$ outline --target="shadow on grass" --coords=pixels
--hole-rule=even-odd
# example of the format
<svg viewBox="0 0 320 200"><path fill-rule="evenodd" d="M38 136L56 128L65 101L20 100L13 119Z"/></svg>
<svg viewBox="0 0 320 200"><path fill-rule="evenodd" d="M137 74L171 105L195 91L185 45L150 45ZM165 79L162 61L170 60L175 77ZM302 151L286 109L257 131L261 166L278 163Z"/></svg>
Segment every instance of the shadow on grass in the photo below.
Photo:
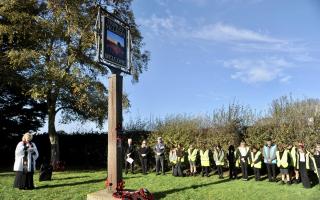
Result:
<svg viewBox="0 0 320 200"><path fill-rule="evenodd" d="M141 178L143 176L139 175L141 176L123 176L123 178L124 180L129 179Z"/></svg>
<svg viewBox="0 0 320 200"><path fill-rule="evenodd" d="M105 178L101 179L97 179L85 181L78 182L68 183L59 184L47 185L40 186L35 188L35 189L39 189L54 188L59 187L72 186L81 185L85 184L96 183L100 182L105 181Z"/></svg>
<svg viewBox="0 0 320 200"><path fill-rule="evenodd" d="M54 178L51 180L66 180L80 178L86 178L91 176L72 176L70 177L58 178Z"/></svg>
<svg viewBox="0 0 320 200"><path fill-rule="evenodd" d="M4 176L10 177L11 176L15 176L15 173L13 172L9 172L5 173L0 173L0 177L6 177Z"/></svg>
<svg viewBox="0 0 320 200"><path fill-rule="evenodd" d="M216 182L209 183L196 185L192 185L187 187L171 189L169 190L157 192L153 193L155 198L155 199L159 199L163 198L167 195L179 192L190 189L196 189L202 187L204 187L212 185L219 184L231 181L228 179L222 179L224 180L220 180Z"/></svg>

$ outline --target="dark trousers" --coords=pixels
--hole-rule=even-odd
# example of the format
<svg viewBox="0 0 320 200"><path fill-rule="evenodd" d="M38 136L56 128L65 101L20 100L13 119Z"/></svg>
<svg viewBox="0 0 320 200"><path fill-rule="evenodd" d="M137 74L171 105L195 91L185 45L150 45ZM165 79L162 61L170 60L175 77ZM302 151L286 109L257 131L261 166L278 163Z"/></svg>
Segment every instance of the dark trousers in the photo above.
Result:
<svg viewBox="0 0 320 200"><path fill-rule="evenodd" d="M240 161L242 173L242 178L244 179L248 179L248 166L247 159L245 162L241 161Z"/></svg>
<svg viewBox="0 0 320 200"><path fill-rule="evenodd" d="M183 176L183 174L181 168L181 163L177 163L174 167L173 171L173 175L176 176Z"/></svg>
<svg viewBox="0 0 320 200"><path fill-rule="evenodd" d="M143 158L141 159L142 173L145 174L146 174L148 169L147 160L148 162L147 158Z"/></svg>
<svg viewBox="0 0 320 200"><path fill-rule="evenodd" d="M269 182L270 181L276 180L276 164L268 163L266 163L267 170Z"/></svg>
<svg viewBox="0 0 320 200"><path fill-rule="evenodd" d="M161 164L161 168L163 175L165 173L164 168L164 156L155 156L156 162L156 172L159 173L160 171L160 166Z"/></svg>
<svg viewBox="0 0 320 200"><path fill-rule="evenodd" d="M223 169L221 165L217 165L217 169L219 177L223 177Z"/></svg>
<svg viewBox="0 0 320 200"><path fill-rule="evenodd" d="M301 180L304 187L306 188L310 188L311 187L310 178L309 180L308 173L306 167L306 163L304 162L299 162L299 171L301 176Z"/></svg>
<svg viewBox="0 0 320 200"><path fill-rule="evenodd" d="M318 177L318 182L320 185L320 168L318 168L318 175L317 173Z"/></svg>
<svg viewBox="0 0 320 200"><path fill-rule="evenodd" d="M230 163L229 166L229 177L230 179L234 179L237 178L237 168L235 167L235 163Z"/></svg>
<svg viewBox="0 0 320 200"><path fill-rule="evenodd" d="M202 176L204 176L204 173L208 178L209 174L209 167L207 166L202 166Z"/></svg>
<svg viewBox="0 0 320 200"><path fill-rule="evenodd" d="M127 175L128 172L128 168L130 164L130 166L131 172L134 173L134 162L131 163L131 164L125 160L125 172Z"/></svg>
<svg viewBox="0 0 320 200"><path fill-rule="evenodd" d="M260 170L259 168L253 168L254 170L255 180L260 180L261 179Z"/></svg>

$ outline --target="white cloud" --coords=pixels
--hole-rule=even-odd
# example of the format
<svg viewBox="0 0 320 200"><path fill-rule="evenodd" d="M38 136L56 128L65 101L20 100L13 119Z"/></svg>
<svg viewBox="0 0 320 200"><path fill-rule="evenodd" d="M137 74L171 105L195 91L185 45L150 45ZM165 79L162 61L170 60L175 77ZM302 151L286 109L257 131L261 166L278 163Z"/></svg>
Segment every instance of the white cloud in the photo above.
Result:
<svg viewBox="0 0 320 200"><path fill-rule="evenodd" d="M165 17L159 17L155 15L152 15L151 18L145 18L143 19L141 18L137 20L139 24L148 29L147 33L152 34L158 36L165 37L169 37L167 36L173 37L177 37L181 35L185 35L185 33L184 33L187 28L186 23L184 18L177 17L172 15L169 15ZM158 38L161 39L163 38Z"/></svg>
<svg viewBox="0 0 320 200"><path fill-rule="evenodd" d="M253 42L274 43L283 43L283 41L251 30L247 29L243 29L221 23L217 23L213 25L208 25L201 28L192 35L196 38L202 39L210 41L231 42L235 41L236 42Z"/></svg>
<svg viewBox="0 0 320 200"><path fill-rule="evenodd" d="M285 69L293 65L284 59L280 58L266 58L264 59L258 59L254 60L250 59L235 59L228 61L224 62L225 66L232 69L234 71L231 75L231 79L237 79L243 82L249 83L270 82L268 81L278 80L282 82L288 82L292 76L285 74Z"/></svg>
<svg viewBox="0 0 320 200"><path fill-rule="evenodd" d="M234 59L224 62L224 65L230 67L233 71L230 77L233 79L248 83L270 82L276 80L282 83L287 83L293 78L288 72L287 66L301 66L301 63L312 62L320 62L319 60L314 58L309 54L310 50L307 44L302 40L281 39L268 34L244 28L240 28L232 25L219 22L214 24L204 24L189 26L193 23L187 22L184 18L169 14L165 17L159 17L155 15L148 19L140 19L140 23L148 30L147 34L153 38L157 38L166 42L178 44L182 42L192 44L203 51L210 54L211 48L210 44L222 44L226 49L238 54L246 55L247 59ZM266 59L265 55L271 56Z"/></svg>

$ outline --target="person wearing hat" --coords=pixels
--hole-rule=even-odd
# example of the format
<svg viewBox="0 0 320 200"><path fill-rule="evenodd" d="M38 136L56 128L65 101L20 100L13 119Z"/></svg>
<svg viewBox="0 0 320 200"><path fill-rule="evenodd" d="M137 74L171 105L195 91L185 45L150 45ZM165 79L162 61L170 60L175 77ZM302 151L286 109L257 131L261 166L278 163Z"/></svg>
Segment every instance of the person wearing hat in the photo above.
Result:
<svg viewBox="0 0 320 200"><path fill-rule="evenodd" d="M24 189L34 189L34 186L33 175L36 169L36 161L39 155L36 145L32 142L31 142L33 138L32 134L28 132L23 135L22 139L23 140L17 144L15 151L15 155L14 170L16 174L14 182L14 186L15 188Z"/></svg>
<svg viewBox="0 0 320 200"><path fill-rule="evenodd" d="M165 145L163 142L162 138L158 136L157 143L154 148L153 151L154 149L156 164L156 174L159 175L160 173L160 164L161 166L161 170L163 175L165 175L164 164Z"/></svg>
<svg viewBox="0 0 320 200"><path fill-rule="evenodd" d="M263 150L264 163L266 164L268 176L269 182L277 181L276 180L276 169L277 159L276 157L277 145L273 144L271 138L268 138L266 142L266 145L264 145Z"/></svg>

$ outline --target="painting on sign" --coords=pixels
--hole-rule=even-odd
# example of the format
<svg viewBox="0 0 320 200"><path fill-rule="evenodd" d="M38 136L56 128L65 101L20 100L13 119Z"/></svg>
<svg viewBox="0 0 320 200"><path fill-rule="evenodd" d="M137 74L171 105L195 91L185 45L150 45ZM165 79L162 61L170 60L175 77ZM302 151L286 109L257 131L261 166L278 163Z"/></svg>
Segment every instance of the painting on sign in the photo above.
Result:
<svg viewBox="0 0 320 200"><path fill-rule="evenodd" d="M125 46L125 38L124 38L109 30L107 30L107 36L106 53L111 55L112 56L116 57L122 60L125 60L126 51Z"/></svg>
<svg viewBox="0 0 320 200"><path fill-rule="evenodd" d="M124 26L119 23L118 24L115 20L108 16L107 15L104 19L104 24L103 45L103 57L106 62L110 65L114 67L123 69L127 68L127 63L128 47L127 43L128 35L128 31Z"/></svg>

